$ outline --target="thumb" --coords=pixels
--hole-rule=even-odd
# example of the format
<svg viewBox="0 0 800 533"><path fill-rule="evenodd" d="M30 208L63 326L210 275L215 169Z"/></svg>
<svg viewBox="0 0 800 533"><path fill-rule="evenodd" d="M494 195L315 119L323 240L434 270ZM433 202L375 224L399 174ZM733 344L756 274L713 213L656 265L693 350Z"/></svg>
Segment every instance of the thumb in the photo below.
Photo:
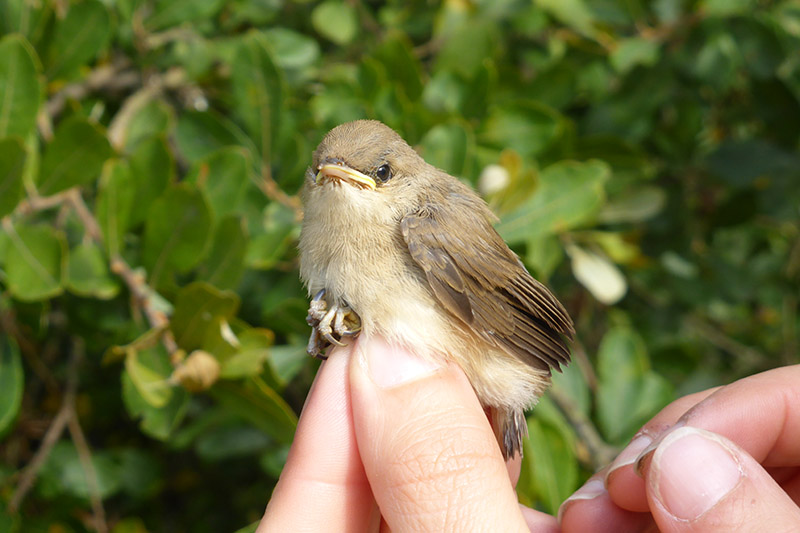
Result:
<svg viewBox="0 0 800 533"><path fill-rule="evenodd" d="M404 349L389 345L380 337L361 337L356 346L350 369L350 390L354 428L359 451L370 485L383 517L392 531L528 531L490 425L466 377L458 367L440 360L423 359Z"/></svg>
<svg viewBox="0 0 800 533"><path fill-rule="evenodd" d="M725 532L800 531L800 511L796 505L757 461L729 440L708 431L686 426L671 431L658 444L650 459L645 454L643 466L650 509L660 530L669 533L702 532Z"/></svg>

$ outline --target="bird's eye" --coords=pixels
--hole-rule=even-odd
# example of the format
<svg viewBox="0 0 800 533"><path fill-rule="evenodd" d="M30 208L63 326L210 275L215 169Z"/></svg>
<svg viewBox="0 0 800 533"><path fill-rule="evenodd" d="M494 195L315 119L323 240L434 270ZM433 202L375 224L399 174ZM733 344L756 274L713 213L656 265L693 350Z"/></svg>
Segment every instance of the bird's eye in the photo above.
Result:
<svg viewBox="0 0 800 533"><path fill-rule="evenodd" d="M383 183L389 180L392 176L392 172L390 167L388 164L384 164L377 168L375 174L376 178Z"/></svg>

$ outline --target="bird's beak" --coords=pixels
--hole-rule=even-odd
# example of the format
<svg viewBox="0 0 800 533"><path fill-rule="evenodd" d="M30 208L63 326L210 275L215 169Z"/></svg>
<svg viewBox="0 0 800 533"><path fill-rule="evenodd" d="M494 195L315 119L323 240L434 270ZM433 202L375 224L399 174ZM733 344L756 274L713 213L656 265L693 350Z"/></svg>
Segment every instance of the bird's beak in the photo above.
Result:
<svg viewBox="0 0 800 533"><path fill-rule="evenodd" d="M366 189L372 190L376 190L376 182L370 177L356 170L346 166L335 164L326 164L318 166L318 172L315 179L316 185L325 179L331 179L342 180L352 185Z"/></svg>

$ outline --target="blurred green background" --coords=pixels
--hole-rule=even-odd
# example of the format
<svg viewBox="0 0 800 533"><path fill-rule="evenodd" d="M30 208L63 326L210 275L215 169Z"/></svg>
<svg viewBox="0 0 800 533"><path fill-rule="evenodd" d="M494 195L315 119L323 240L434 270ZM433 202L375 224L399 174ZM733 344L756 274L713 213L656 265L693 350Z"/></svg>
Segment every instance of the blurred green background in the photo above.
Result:
<svg viewBox="0 0 800 533"><path fill-rule="evenodd" d="M0 13L0 531L230 532L258 520L285 460L299 411L318 364L304 354L306 297L297 277L296 241L302 212L297 196L312 150L328 129L349 119L376 117L399 131L428 161L474 184L502 219L497 228L534 274L554 290L577 322L574 362L530 417L519 499L550 512L659 408L678 396L798 360L798 290L800 251L800 0L527 0L412 2L245 0L1 0Z"/></svg>

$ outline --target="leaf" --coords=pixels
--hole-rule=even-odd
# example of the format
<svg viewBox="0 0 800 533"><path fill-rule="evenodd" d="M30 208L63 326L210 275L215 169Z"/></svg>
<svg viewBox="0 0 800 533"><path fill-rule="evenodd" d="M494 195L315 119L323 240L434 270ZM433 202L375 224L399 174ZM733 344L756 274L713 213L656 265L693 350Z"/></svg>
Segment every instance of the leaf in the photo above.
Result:
<svg viewBox="0 0 800 533"><path fill-rule="evenodd" d="M0 140L0 219L12 212L23 196L24 192L23 181L23 174L26 158L26 148L19 138L5 138Z"/></svg>
<svg viewBox="0 0 800 533"><path fill-rule="evenodd" d="M423 90L423 82L424 76L418 59L414 54L413 46L407 36L398 32L394 32L375 49L375 57L385 67L386 81L390 83L395 87L400 88L405 97L411 101L416 101L421 97ZM385 94L385 83L380 86Z"/></svg>
<svg viewBox="0 0 800 533"><path fill-rule="evenodd" d="M237 351L223 362L221 374L222 379L236 379L246 377L255 376L261 373L265 362L270 355L270 348L274 341L274 332L261 328L252 328L243 332L238 338L240 344Z"/></svg>
<svg viewBox="0 0 800 533"><path fill-rule="evenodd" d="M667 196L664 190L658 187L647 186L637 188L622 196L611 199L603 206L598 216L598 220L604 223L610 224L626 222L642 222L651 218L660 213L666 203Z"/></svg>
<svg viewBox="0 0 800 533"><path fill-rule="evenodd" d="M211 214L207 203L195 186L186 183L171 187L154 202L149 211L145 226L143 260L150 274L150 279L156 287L172 270L185 271L197 264L202 257L208 243L212 225Z"/></svg>
<svg viewBox="0 0 800 533"><path fill-rule="evenodd" d="M150 406L156 408L162 408L169 402L173 395L173 388L168 381L169 374L164 374L160 371L163 364L158 364L159 359L164 360L163 350L155 349L142 350L128 349L125 358L125 370L135 388L143 400Z"/></svg>
<svg viewBox="0 0 800 533"><path fill-rule="evenodd" d="M9 432L17 418L21 406L25 383L24 378L21 355L18 347L14 340L8 335L1 335L0 340L0 438Z"/></svg>
<svg viewBox="0 0 800 533"><path fill-rule="evenodd" d="M326 0L315 7L311 14L311 21L314 28L319 34L331 41L339 45L347 44L355 38L358 28L358 21L357 14L354 7L340 0Z"/></svg>
<svg viewBox="0 0 800 533"><path fill-rule="evenodd" d="M268 29L264 32L274 51L274 56L278 65L285 70L302 69L309 67L318 61L320 54L320 46L316 40L304 34L288 28L277 27Z"/></svg>
<svg viewBox="0 0 800 533"><path fill-rule="evenodd" d="M247 151L239 147L230 146L220 149L197 161L185 179L196 185L205 192L211 208L217 218L221 218L227 215L238 212L240 205L243 200L249 181L249 176L252 169L252 162Z"/></svg>
<svg viewBox="0 0 800 533"><path fill-rule="evenodd" d="M221 220L217 225L207 260L198 268L198 278L207 282L221 289L235 289L245 270L245 256L249 242L246 230L241 219L234 216L228 216Z"/></svg>
<svg viewBox="0 0 800 533"><path fill-rule="evenodd" d="M659 44L655 41L639 37L634 37L620 40L612 53L609 57L609 61L612 67L619 73L624 74L628 72L639 65L647 67L655 65L659 58Z"/></svg>
<svg viewBox="0 0 800 533"><path fill-rule="evenodd" d="M99 247L91 243L83 243L71 250L68 259L66 286L69 291L76 295L107 300L116 296L119 291L119 286L115 279L111 277L108 268L108 262Z"/></svg>
<svg viewBox="0 0 800 533"><path fill-rule="evenodd" d="M697 9L704 11L707 16L712 16L727 17L740 15L750 13L755 7L755 0L701 0Z"/></svg>
<svg viewBox="0 0 800 533"><path fill-rule="evenodd" d="M162 100L154 99L138 109L136 113L131 116L126 129L124 139L124 152L131 153L136 150L140 142L153 138L166 138L168 130L174 121L174 110Z"/></svg>
<svg viewBox="0 0 800 533"><path fill-rule="evenodd" d="M537 279L544 280L548 279L562 261L564 256L564 252L561 244L555 235L546 235L532 238L526 242L526 248L525 263L535 271Z"/></svg>
<svg viewBox="0 0 800 533"><path fill-rule="evenodd" d="M189 402L189 394L181 388L174 388L172 395L168 403L162 407L158 408L147 403L139 392L127 370L122 372L122 395L125 406L129 414L134 418L141 418L140 427L144 433L159 440L166 441L181 422L186 413Z"/></svg>
<svg viewBox="0 0 800 533"><path fill-rule="evenodd" d="M584 163L565 161L547 167L541 174L539 187L532 197L514 211L503 217L496 230L511 244L527 241L535 237L566 231L587 223L592 220L602 205L605 197L603 186L610 174L610 169L603 161L592 160Z"/></svg>
<svg viewBox="0 0 800 533"><path fill-rule="evenodd" d="M165 190L169 183L173 181L175 175L174 160L165 138L159 137L152 137L139 143L129 160L131 174L131 178L136 185L134 191L133 205L135 208L130 211L129 220L130 227L136 226L145 220L153 203Z"/></svg>
<svg viewBox="0 0 800 533"><path fill-rule="evenodd" d="M257 378L251 378L241 382L234 383L227 381L222 381L218 383L209 391L214 398L229 411L236 413L256 426L281 443L288 444L292 441L297 423L297 416L276 391Z"/></svg>
<svg viewBox="0 0 800 533"><path fill-rule="evenodd" d="M49 226L41 225L32 226L18 225L6 228L9 241L6 260L6 280L9 291L17 299L30 302L49 299L60 294L63 290L64 263L66 258L66 242L63 234Z"/></svg>
<svg viewBox="0 0 800 533"><path fill-rule="evenodd" d="M576 279L589 290L596 299L606 305L613 305L623 298L627 290L627 284L624 276L618 268L610 261L606 257L593 252L584 250L576 245L567 246L567 251L570 256L572 269Z"/></svg>
<svg viewBox="0 0 800 533"><path fill-rule="evenodd" d="M239 297L231 291L221 291L205 282L193 282L180 290L176 299L175 310L170 323L170 327L179 346L188 352L202 347L206 333L220 318L228 320L235 316L239 303Z"/></svg>
<svg viewBox="0 0 800 533"><path fill-rule="evenodd" d="M558 139L563 133L563 118L558 112L551 108L537 102L529 101L523 103L495 108L490 113L479 136L483 142L499 149L509 148L516 151L524 158L535 158Z"/></svg>
<svg viewBox="0 0 800 533"><path fill-rule="evenodd" d="M145 20L145 27L151 31L155 31L178 25L204 21L213 18L224 4L224 0L158 0L151 14Z"/></svg>
<svg viewBox="0 0 800 533"><path fill-rule="evenodd" d="M546 512L556 514L561 503L578 487L578 474L577 461L569 439L556 427L532 417L528 422L528 439L523 440L523 461L520 484L528 489L524 492L535 494L542 503Z"/></svg>
<svg viewBox="0 0 800 533"><path fill-rule="evenodd" d="M102 2L95 0L85 0L72 4L62 20L57 20L49 49L46 74L50 80L69 76L81 66L98 56L108 45L112 27L110 14Z"/></svg>
<svg viewBox="0 0 800 533"><path fill-rule="evenodd" d="M44 486L43 491L49 498L62 497L67 495L79 498L84 501L88 501L90 497L90 484L87 479L87 473L73 444L68 441L60 441L54 446L42 467L40 483ZM91 455L91 462L96 478L96 485L100 498L108 498L116 494L121 489L120 474L120 467L108 451L94 451Z"/></svg>
<svg viewBox="0 0 800 533"><path fill-rule="evenodd" d="M672 391L664 378L652 372L643 339L635 332L626 326L618 326L609 330L602 339L598 352L597 367L598 377L597 412L600 429L611 443L621 443L629 439L641 425L672 399Z"/></svg>
<svg viewBox="0 0 800 533"><path fill-rule="evenodd" d="M594 27L595 17L592 11L586 3L582 0L535 0L536 4L561 23L588 37L594 36L596 32Z"/></svg>
<svg viewBox="0 0 800 533"><path fill-rule="evenodd" d="M9 35L0 40L0 138L13 135L25 138L34 131L38 111L42 96L42 87L39 81L39 67L35 52L29 43L22 37L18 35Z"/></svg>
<svg viewBox="0 0 800 533"><path fill-rule="evenodd" d="M96 179L101 172L104 161L112 155L113 151L105 135L99 127L78 116L74 116L62 122L56 130L52 141L46 146L37 183L38 192L42 195L48 196L75 186L86 184Z"/></svg>
<svg viewBox="0 0 800 533"><path fill-rule="evenodd" d="M100 181L95 207L95 215L104 237L105 250L110 258L122 253L125 235L131 224L131 214L135 206L137 184L130 170L130 166L124 160L110 159L104 165Z"/></svg>
<svg viewBox="0 0 800 533"><path fill-rule="evenodd" d="M211 153L223 147L237 145L244 146L253 153L257 151L253 143L239 127L227 118L213 110L213 109L203 112L184 112L179 116L175 134L175 141L182 156L192 163L205 158Z"/></svg>
<svg viewBox="0 0 800 533"><path fill-rule="evenodd" d="M420 142L421 154L428 163L453 175L464 176L468 162L468 156L474 145L474 140L464 125L457 123L439 124L428 131Z"/></svg>
<svg viewBox="0 0 800 533"><path fill-rule="evenodd" d="M270 46L264 34L256 32L251 32L245 36L231 65L232 94L235 114L250 135L264 161L270 162L272 149L277 144L283 100L283 84L281 73L275 64Z"/></svg>

